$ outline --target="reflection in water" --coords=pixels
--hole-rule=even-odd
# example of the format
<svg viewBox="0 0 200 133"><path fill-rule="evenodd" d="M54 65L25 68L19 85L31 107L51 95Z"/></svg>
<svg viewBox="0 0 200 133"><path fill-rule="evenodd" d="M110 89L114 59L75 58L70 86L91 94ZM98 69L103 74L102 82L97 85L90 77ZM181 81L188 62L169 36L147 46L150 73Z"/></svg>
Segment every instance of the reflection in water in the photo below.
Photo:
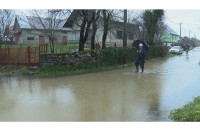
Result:
<svg viewBox="0 0 200 133"><path fill-rule="evenodd" d="M189 61L189 55L186 56L186 61Z"/></svg>
<svg viewBox="0 0 200 133"><path fill-rule="evenodd" d="M49 78L35 78L9 77L0 79L0 121L169 121L168 117L170 110L184 105L186 101L190 101L193 96L200 95L197 84L200 79L199 74L199 65L194 65L199 62L198 53L191 54L189 58L182 56L178 56L163 60L146 63L145 68L145 72L136 74L134 72L134 67L126 68L103 72L80 75ZM189 80L185 80L185 75L191 79Z"/></svg>
<svg viewBox="0 0 200 133"><path fill-rule="evenodd" d="M1 79L2 84L0 85L1 89L0 91L3 96L0 100L4 100L4 102L9 108L5 109L0 106L0 120L10 120L35 121L48 120L52 121L57 120L62 121L134 121L144 121L149 119L148 117L144 117L146 112L152 113L151 107L155 105L155 99L157 104L159 104L159 92L161 89L159 81L159 76L154 76L150 83L148 79L154 75L133 74L128 76L123 74L125 69L118 69L120 70L109 71L100 73L86 74L88 75L71 76L55 78L34 79L14 78L5 78ZM130 71L134 68L129 68L125 71ZM5 116L4 112L5 112L10 116Z"/></svg>

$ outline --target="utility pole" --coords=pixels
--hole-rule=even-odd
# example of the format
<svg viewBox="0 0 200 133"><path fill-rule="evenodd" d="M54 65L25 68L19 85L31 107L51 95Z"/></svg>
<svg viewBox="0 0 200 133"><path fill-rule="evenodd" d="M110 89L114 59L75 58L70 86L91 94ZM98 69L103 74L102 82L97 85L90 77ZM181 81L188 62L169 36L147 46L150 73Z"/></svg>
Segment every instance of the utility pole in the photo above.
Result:
<svg viewBox="0 0 200 133"><path fill-rule="evenodd" d="M181 22L180 24L180 40L181 38Z"/></svg>
<svg viewBox="0 0 200 133"><path fill-rule="evenodd" d="M123 47L127 47L127 9L124 9L124 18L123 31Z"/></svg>
<svg viewBox="0 0 200 133"><path fill-rule="evenodd" d="M190 32L192 31L189 31L189 40L190 38Z"/></svg>

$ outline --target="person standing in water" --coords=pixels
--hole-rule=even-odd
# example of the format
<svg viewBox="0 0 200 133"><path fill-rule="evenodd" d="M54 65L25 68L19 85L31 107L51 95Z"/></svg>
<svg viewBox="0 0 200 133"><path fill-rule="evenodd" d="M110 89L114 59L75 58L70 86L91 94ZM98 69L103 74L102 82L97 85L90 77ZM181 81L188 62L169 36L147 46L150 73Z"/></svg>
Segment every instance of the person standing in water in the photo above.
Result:
<svg viewBox="0 0 200 133"><path fill-rule="evenodd" d="M190 48L190 45L188 43L186 46L186 55L188 55L188 52Z"/></svg>
<svg viewBox="0 0 200 133"><path fill-rule="evenodd" d="M137 56L135 61L136 71L135 70L136 73L139 72L139 64L140 66L142 71L141 71L143 74L144 70L144 65L145 61L146 51L143 47L143 45L141 42L139 45L139 50L137 52Z"/></svg>

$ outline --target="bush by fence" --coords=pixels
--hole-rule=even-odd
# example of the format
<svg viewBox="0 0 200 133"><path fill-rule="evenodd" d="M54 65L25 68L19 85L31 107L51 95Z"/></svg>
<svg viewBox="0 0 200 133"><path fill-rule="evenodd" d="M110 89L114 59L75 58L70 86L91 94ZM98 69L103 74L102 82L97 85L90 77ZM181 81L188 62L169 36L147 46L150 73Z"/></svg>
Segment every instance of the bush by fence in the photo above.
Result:
<svg viewBox="0 0 200 133"><path fill-rule="evenodd" d="M102 70L112 69L124 64L133 63L136 57L136 51L135 47L129 47L125 48L119 47L121 48L106 48L101 50L93 51L78 52L74 52L63 54L57 54L41 55L40 57L41 61L40 59L41 68L37 71L38 75L47 75L66 74L70 74L95 71ZM151 46L148 52L147 53L147 59L150 59L158 57L164 57L168 55L168 52L169 48L165 46Z"/></svg>
<svg viewBox="0 0 200 133"><path fill-rule="evenodd" d="M169 53L169 47L165 46L155 45L154 46L150 46L148 53L147 51L146 59L150 59L160 57L166 57Z"/></svg>
<svg viewBox="0 0 200 133"><path fill-rule="evenodd" d="M103 63L107 65L124 64L131 62L135 61L134 60L135 55L136 57L136 49L131 47L126 47L128 48L108 48L102 49L99 53L98 55L97 53L97 62L99 63Z"/></svg>
<svg viewBox="0 0 200 133"><path fill-rule="evenodd" d="M101 54L97 54L97 58L100 62L101 61L107 65L122 64L126 64L134 61L136 57L136 51L137 51L135 47L128 47L126 48L110 48L102 49L100 53ZM146 57L147 61L149 59L160 57L166 57L168 54L169 48L166 46L158 46L154 45L156 46L151 46L148 51Z"/></svg>
<svg viewBox="0 0 200 133"><path fill-rule="evenodd" d="M51 66L62 65L63 65L67 64L72 66L76 66L82 63L90 65L93 64L93 66L103 65L105 66L126 64L134 62L134 61L136 57L136 51L137 51L135 47L131 47L123 48L122 47L118 48L114 48L110 47L111 48L106 48L101 50L84 52L79 52L81 53L76 52L63 54L46 55L42 55L40 59L42 60L40 61L42 66L47 66L47 64L51 64ZM146 60L158 57L164 57L168 55L168 52L169 48L165 46L151 46L148 52L147 53Z"/></svg>

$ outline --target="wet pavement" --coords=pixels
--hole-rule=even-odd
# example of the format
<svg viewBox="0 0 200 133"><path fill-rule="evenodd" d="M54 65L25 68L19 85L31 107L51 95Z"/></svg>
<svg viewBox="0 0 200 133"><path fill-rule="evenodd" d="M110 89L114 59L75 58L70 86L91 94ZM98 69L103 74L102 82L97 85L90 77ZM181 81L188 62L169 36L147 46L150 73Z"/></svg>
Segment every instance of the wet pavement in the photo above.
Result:
<svg viewBox="0 0 200 133"><path fill-rule="evenodd" d="M129 67L108 71L71 76L65 76L46 78L0 77L0 121L171 121L168 117L171 110L182 106L190 101L192 101L195 96L200 96L200 64L200 48L195 48L193 51L189 52L189 56L183 55L176 56L169 58L146 63L144 73L134 73L135 69L134 67Z"/></svg>

